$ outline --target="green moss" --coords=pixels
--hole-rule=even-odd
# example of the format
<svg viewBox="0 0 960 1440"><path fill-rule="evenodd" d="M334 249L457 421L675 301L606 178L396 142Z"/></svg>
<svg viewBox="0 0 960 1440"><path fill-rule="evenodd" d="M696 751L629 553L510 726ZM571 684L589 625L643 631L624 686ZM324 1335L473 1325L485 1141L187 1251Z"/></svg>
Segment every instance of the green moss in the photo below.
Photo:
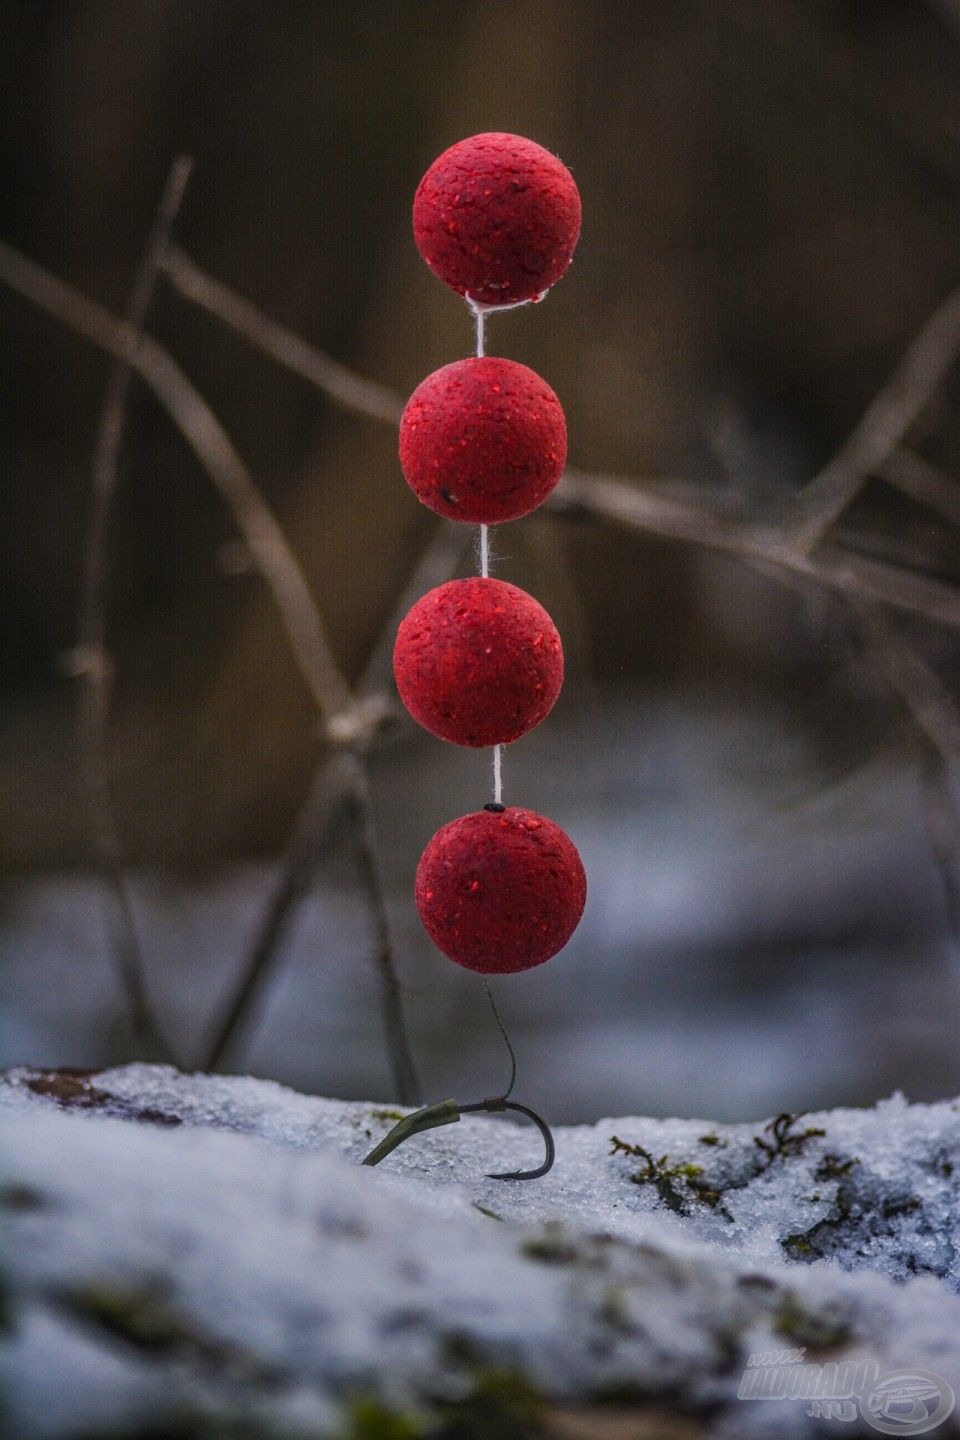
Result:
<svg viewBox="0 0 960 1440"><path fill-rule="evenodd" d="M788 1294L774 1316L773 1327L775 1333L811 1350L833 1349L845 1345L851 1339L851 1329L847 1320L826 1310L817 1312L802 1304L796 1295Z"/></svg>
<svg viewBox="0 0 960 1440"><path fill-rule="evenodd" d="M637 1329L630 1309L630 1291L623 1285L610 1285L604 1291L599 1308L600 1318L615 1330L625 1333L632 1333Z"/></svg>
<svg viewBox="0 0 960 1440"><path fill-rule="evenodd" d="M139 1349L160 1354L177 1347L190 1338L182 1322L159 1295L147 1289L129 1289L102 1283L85 1285L69 1296L70 1308L83 1317Z"/></svg>
<svg viewBox="0 0 960 1440"><path fill-rule="evenodd" d="M525 1379L511 1372L492 1370L476 1373L474 1390L463 1400L438 1403L435 1408L440 1427L434 1433L437 1440L511 1440L539 1440L545 1433L543 1400Z"/></svg>
<svg viewBox="0 0 960 1440"><path fill-rule="evenodd" d="M667 1154L657 1157L640 1144L626 1141L616 1136L611 1136L611 1154L624 1154L642 1159L645 1164L628 1178L637 1185L653 1185L664 1204L677 1214L688 1215L690 1201L708 1206L728 1220L732 1218L722 1202L726 1194L742 1189L784 1157L799 1155L810 1140L825 1137L826 1131L816 1126L798 1127L801 1116L783 1112L765 1126L761 1134L752 1137L757 1154L752 1173L724 1185L704 1180L702 1166L693 1162L672 1162ZM842 1178L858 1160L843 1160L834 1155L825 1155L816 1174L819 1179ZM711 1132L698 1137L699 1143L709 1148L728 1148L728 1141ZM782 1242L789 1253L803 1254L803 1236L794 1236Z"/></svg>
<svg viewBox="0 0 960 1440"><path fill-rule="evenodd" d="M921 1207L921 1202L915 1195L890 1198L884 1201L881 1210L882 1217L888 1220L903 1215L913 1213Z"/></svg>
<svg viewBox="0 0 960 1440"><path fill-rule="evenodd" d="M395 1410L370 1397L355 1400L349 1406L347 1412L348 1429L346 1433L349 1440L417 1440L427 1432L427 1424L424 1419L411 1416Z"/></svg>
<svg viewBox="0 0 960 1440"><path fill-rule="evenodd" d="M370 1112L371 1117L376 1121L383 1123L389 1122L396 1123L406 1118L409 1112L387 1108L373 1108Z"/></svg>
<svg viewBox="0 0 960 1440"><path fill-rule="evenodd" d="M778 1160L787 1156L800 1154L810 1139L825 1137L827 1131L818 1127L808 1127L800 1132L795 1128L801 1117L784 1111L765 1126L761 1136L754 1136L754 1144L762 1156L756 1173L761 1174Z"/></svg>
<svg viewBox="0 0 960 1440"><path fill-rule="evenodd" d="M574 1264L580 1256L580 1250L565 1234L563 1227L557 1222L547 1222L539 1234L525 1237L520 1243L520 1252L528 1258L549 1264Z"/></svg>
<svg viewBox="0 0 960 1440"><path fill-rule="evenodd" d="M146 1354L170 1356L214 1369L219 1373L227 1372L239 1383L272 1384L278 1378L276 1370L268 1362L201 1329L189 1317L178 1312L165 1297L160 1285L133 1287L98 1282L79 1287L63 1296L63 1302L70 1311L86 1323L99 1326L103 1331Z"/></svg>
<svg viewBox="0 0 960 1440"><path fill-rule="evenodd" d="M814 1173L815 1179L820 1180L838 1179L847 1175L853 1167L861 1163L858 1158L842 1158L835 1154L829 1153L823 1156Z"/></svg>
<svg viewBox="0 0 960 1440"><path fill-rule="evenodd" d="M624 1141L616 1136L611 1136L611 1154L625 1154L643 1159L645 1166L630 1176L632 1183L640 1185L652 1184L665 1205L676 1213L686 1216L688 1200L694 1200L715 1207L721 1198L721 1191L702 1181L703 1167L695 1162L684 1161L671 1163L669 1155L655 1157L642 1145Z"/></svg>

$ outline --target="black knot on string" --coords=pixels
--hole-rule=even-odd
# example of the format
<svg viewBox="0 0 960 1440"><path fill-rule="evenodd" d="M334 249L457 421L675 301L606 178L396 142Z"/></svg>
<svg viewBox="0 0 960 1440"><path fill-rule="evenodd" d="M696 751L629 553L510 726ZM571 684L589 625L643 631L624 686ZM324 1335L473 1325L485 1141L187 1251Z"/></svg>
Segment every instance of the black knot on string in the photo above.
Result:
<svg viewBox="0 0 960 1440"><path fill-rule="evenodd" d="M487 802L483 808L487 811L497 813L501 813L505 811L506 807L502 804L498 802Z"/></svg>

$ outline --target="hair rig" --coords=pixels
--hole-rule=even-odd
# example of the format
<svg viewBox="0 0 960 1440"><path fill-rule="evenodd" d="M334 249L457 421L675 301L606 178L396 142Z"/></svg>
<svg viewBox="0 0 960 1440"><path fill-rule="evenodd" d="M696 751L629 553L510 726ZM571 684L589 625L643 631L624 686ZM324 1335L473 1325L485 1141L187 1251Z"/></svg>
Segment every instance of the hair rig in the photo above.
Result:
<svg viewBox="0 0 960 1440"><path fill-rule="evenodd" d="M535 1180L550 1172L556 1152L550 1128L536 1110L510 1099L516 1074L515 1056L486 977L530 970L558 954L574 932L585 906L586 878L577 848L558 824L533 810L502 803L501 752L547 718L564 681L562 641L548 613L530 593L490 575L489 527L526 517L547 499L560 478L567 456L566 424L560 401L547 381L519 362L485 354L486 315L539 301L568 269L580 231L581 204L572 175L554 155L524 137L492 131L452 145L431 165L417 189L413 209L414 240L429 268L467 302L475 321L476 355L447 365L420 382L403 411L398 450L405 479L421 502L449 521L478 525L479 576L447 581L420 598L399 626L394 652L394 675L403 705L423 728L446 743L492 751L492 802L443 826L426 845L417 869L414 897L422 923L439 950L451 961L480 974L513 1065L510 1082L504 1094L465 1105L449 1098L404 1116L362 1162L375 1166L408 1138L473 1113L523 1115L537 1127L545 1145L544 1161L535 1168L493 1174L499 1180Z"/></svg>

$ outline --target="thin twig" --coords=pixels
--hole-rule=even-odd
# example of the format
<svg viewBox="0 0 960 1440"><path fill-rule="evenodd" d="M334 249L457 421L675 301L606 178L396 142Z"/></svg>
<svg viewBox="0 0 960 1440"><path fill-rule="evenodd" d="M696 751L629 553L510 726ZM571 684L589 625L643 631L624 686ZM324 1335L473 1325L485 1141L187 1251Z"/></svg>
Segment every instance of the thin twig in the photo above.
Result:
<svg viewBox="0 0 960 1440"><path fill-rule="evenodd" d="M128 325L122 354L116 357L111 367L97 433L91 478L91 511L84 559L78 645L75 656L82 683L80 698L80 745L93 851L114 901L113 950L116 966L127 1000L134 1034L149 1057L172 1059L171 1050L151 1012L145 988L145 964L113 806L110 785L108 724L113 685L113 669L106 642L107 549L112 505L118 482L118 465L134 363L161 266L192 170L192 159L180 156L171 167L129 299L125 317Z"/></svg>
<svg viewBox="0 0 960 1440"><path fill-rule="evenodd" d="M855 615L866 638L869 653L875 666L904 704L914 724L918 742L920 795L932 856L943 886L947 916L954 948L960 952L960 818L951 790L951 766L960 759L960 713L935 673L902 636L879 606L854 606Z"/></svg>
<svg viewBox="0 0 960 1440"><path fill-rule="evenodd" d="M906 705L917 727L947 763L960 760L960 712L937 675L917 651L903 637L887 615L876 606L858 605L855 610L879 668L883 670L888 682Z"/></svg>
<svg viewBox="0 0 960 1440"><path fill-rule="evenodd" d="M845 597L879 601L892 607L953 628L960 628L960 591L937 580L850 552L839 545L821 548L815 555L805 555L777 530L760 526L749 526L714 515L623 480L568 470L555 493L560 503L577 505L592 515L600 515L634 529L692 543L768 567L771 574L782 572L801 576Z"/></svg>
<svg viewBox="0 0 960 1440"><path fill-rule="evenodd" d="M956 288L927 320L887 381L838 451L802 491L798 499L794 539L801 551L809 552L869 478L899 444L940 383L960 349L960 287Z"/></svg>
<svg viewBox="0 0 960 1440"><path fill-rule="evenodd" d="M208 274L181 248L173 246L166 256L164 267L168 279L181 294L245 338L254 346L325 393L339 405L356 413L392 424L398 424L403 408L402 401L390 390L355 373L272 320L245 298Z"/></svg>
<svg viewBox="0 0 960 1440"><path fill-rule="evenodd" d="M950 789L950 772L942 757L933 747L928 745L920 758L920 781L923 810L932 857L941 879L947 918L955 959L960 959L960 818Z"/></svg>
<svg viewBox="0 0 960 1440"><path fill-rule="evenodd" d="M870 473L889 456L932 393L960 344L960 289L932 317L837 456L802 493L800 522L791 532L739 522L628 480L568 471L553 503L635 528L730 554L793 585L802 578L854 602L874 602L960 629L960 593L933 578L860 555L838 544L807 553ZM133 365L171 414L228 499L249 548L273 590L307 682L328 722L351 716L352 697L330 657L313 603L281 532L215 417L166 353L153 339L144 336ZM270 321L265 344L263 315L214 281L215 292L201 288L211 311L345 407L393 424L402 406L398 398L349 371ZM0 241L0 279L113 354L123 354L128 326Z"/></svg>
<svg viewBox="0 0 960 1440"><path fill-rule="evenodd" d="M953 588L927 577L833 546L821 549L813 559L808 553L874 468L906 489L952 519L956 516L942 487L932 496L929 470L921 477L915 464L908 475L898 445L951 363L960 337L960 289L932 317L840 451L804 491L800 509L808 520L791 534L743 524L634 483L569 470L555 496L555 506L579 506L590 513L646 532L701 545L735 556L790 585L815 584L863 606L873 601L953 627L960 627L960 597ZM340 405L392 422L401 411L401 401L378 387L372 404L368 403L363 380L288 333L201 272L180 253L168 272L182 290L290 368L311 380ZM938 680L910 651L897 651L894 658L901 682L909 681L918 722L947 744L955 729L944 709Z"/></svg>
<svg viewBox="0 0 960 1440"><path fill-rule="evenodd" d="M255 563L274 597L300 671L321 714L328 719L350 705L352 696L332 656L312 595L281 529L228 435L212 410L167 351L149 335L139 335L134 327L115 318L109 311L0 240L0 280L100 348L131 365L163 405L224 499Z"/></svg>
<svg viewBox="0 0 960 1440"><path fill-rule="evenodd" d="M592 514L648 532L726 552L778 572L791 571L840 594L876 600L942 624L960 627L960 600L951 588L835 546L812 560L795 535L743 523L630 479L607 477L569 469L548 505L569 507L572 502ZM178 250L167 274L183 292L278 361L315 384L336 404L392 424L402 411L402 399L378 385L367 395L368 381L261 314L245 300L204 273L184 252ZM900 439L946 368L945 347L949 340L959 341L960 289L929 322L836 459L844 473L875 455L878 464ZM802 496L815 493L833 463L809 484ZM879 444L875 430L879 424L888 439ZM927 350L936 352L934 367Z"/></svg>
<svg viewBox="0 0 960 1440"><path fill-rule="evenodd" d="M937 513L949 523L960 526L960 480L944 473L936 466L906 447L897 445L877 468L878 475L912 499Z"/></svg>
<svg viewBox="0 0 960 1440"><path fill-rule="evenodd" d="M361 763L352 797L357 818L358 852L362 875L371 904L376 932L376 960L380 981L381 1003L387 1052L390 1057L396 1094L401 1104L418 1106L421 1102L421 1089L407 1036L399 982L396 971L391 929L378 857L379 853L365 766Z"/></svg>
<svg viewBox="0 0 960 1440"><path fill-rule="evenodd" d="M368 705L372 721L365 734L354 736L348 753L327 755L322 759L281 864L273 895L201 1066L209 1070L219 1065L257 999L277 961L297 908L311 889L329 854L331 841L348 811L351 793L367 796L368 785L355 783L359 767L365 766L366 751L379 734L378 717L384 724L394 711L384 692L392 672L393 634L408 609L426 590L450 577L471 537L462 526L439 523L365 666L357 690L357 711ZM403 1068L403 1061L393 1056L394 1073ZM384 1029L389 1035L391 1026L384 1015Z"/></svg>
<svg viewBox="0 0 960 1440"><path fill-rule="evenodd" d="M281 876L262 917L253 942L198 1061L198 1068L209 1072L221 1066L230 1047L243 1027L247 1027L267 976L287 936L298 903L310 891L318 865L318 856L327 853L345 818L344 797L355 783L357 759L350 751L328 753L315 778L308 799L285 856Z"/></svg>
<svg viewBox="0 0 960 1440"><path fill-rule="evenodd" d="M31 301L97 345L131 366L153 391L204 466L226 502L251 555L272 592L304 680L332 735L342 740L354 734L360 736L377 721L369 705L358 705L332 656L313 597L281 529L245 465L211 408L162 346L7 245L0 240L0 278ZM243 988L231 1005L212 1046L221 1053L243 1013L265 965L245 967ZM288 905L272 906L268 921L279 934L289 910ZM381 946L380 969L393 965L391 952ZM396 1020L391 1012L385 1016L387 1033L393 1035ZM403 1070L403 1057L392 1056L397 1070ZM271 951L276 942L267 938Z"/></svg>
<svg viewBox="0 0 960 1440"><path fill-rule="evenodd" d="M867 559L837 545L813 558L800 552L794 538L774 529L742 524L625 478L612 478L569 470L555 493L555 504L569 506L572 501L590 513L617 520L639 530L721 550L748 561L797 572L835 592L875 600L941 624L960 629L960 599L953 588L887 564ZM124 327L104 310L0 241L0 279L115 354ZM190 407L183 408L177 388L162 384L161 370L173 363L158 344L146 337L137 367L194 446L207 436L189 435ZM363 406L362 412L385 421L383 408ZM351 402L352 408L361 408L359 391ZM326 357L309 347L314 356Z"/></svg>
<svg viewBox="0 0 960 1440"><path fill-rule="evenodd" d="M357 823L359 859L363 881L369 897L376 931L376 954L386 1046L398 1100L404 1104L418 1105L420 1088L407 1037L391 934L379 866L365 764L354 748L329 754L317 773L310 796L285 857L279 881L233 991L203 1055L200 1068L212 1070L218 1067L242 1027L250 1023L251 1013L284 942L298 906L312 886L317 871L351 810Z"/></svg>

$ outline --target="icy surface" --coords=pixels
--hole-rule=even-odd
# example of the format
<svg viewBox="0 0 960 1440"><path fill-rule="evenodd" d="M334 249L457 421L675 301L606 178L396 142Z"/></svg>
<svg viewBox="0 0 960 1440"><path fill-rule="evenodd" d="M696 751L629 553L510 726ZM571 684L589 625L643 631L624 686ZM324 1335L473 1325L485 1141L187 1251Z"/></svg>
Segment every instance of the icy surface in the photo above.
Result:
<svg viewBox="0 0 960 1440"><path fill-rule="evenodd" d="M493 1375L510 1374L556 1414L613 1399L637 1413L652 1405L689 1417L691 1435L825 1434L802 1401L742 1401L735 1397L751 1354L805 1348L807 1362L869 1356L885 1371L920 1366L960 1391L960 1103L913 1107L897 1096L867 1111L838 1110L750 1126L625 1117L557 1131L557 1166L543 1180L514 1185L490 1180L484 1172L538 1163L540 1142L534 1130L478 1116L412 1139L374 1170L356 1164L397 1118L392 1107L314 1099L256 1079L183 1075L164 1067L132 1066L88 1075L19 1070L3 1082L3 1217L10 1321L0 1346L13 1435L20 1437L131 1436L149 1427L197 1435L243 1421L245 1436L350 1434L360 1397L416 1418L471 1399ZM957 1435L955 1416L936 1429L937 1436Z"/></svg>

